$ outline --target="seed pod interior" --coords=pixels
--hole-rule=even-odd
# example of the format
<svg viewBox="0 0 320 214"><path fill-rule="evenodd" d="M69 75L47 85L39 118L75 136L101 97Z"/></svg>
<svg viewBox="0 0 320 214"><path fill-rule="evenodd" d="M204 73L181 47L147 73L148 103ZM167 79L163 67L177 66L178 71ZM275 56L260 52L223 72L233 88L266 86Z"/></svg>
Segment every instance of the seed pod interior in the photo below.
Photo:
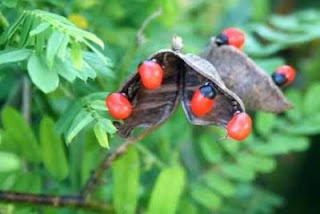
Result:
<svg viewBox="0 0 320 214"><path fill-rule="evenodd" d="M182 104L188 119L192 124L199 125L216 125L226 127L229 120L233 117L234 113L238 111L242 112L245 111L243 104L239 97L225 87L215 68L207 61L195 55L191 54L187 54L182 57L185 63L185 67L183 75ZM215 98L215 104L212 110L206 115L201 117L197 117L192 114L190 101L194 91L202 85L207 81L211 82L216 90L217 94Z"/></svg>
<svg viewBox="0 0 320 214"><path fill-rule="evenodd" d="M164 76L162 84L160 88L153 90L147 90L142 84L139 76L136 72L121 88L118 92L124 93L128 98L132 104L133 110L131 116L123 121L123 123L116 123L118 130L120 136L125 137L129 136L132 130L136 127L152 127L166 120L171 114L176 107L179 101L180 92L181 70L180 66L182 65L181 59L177 58L172 52L168 52L161 52L150 57L150 59L154 59L162 65L164 69Z"/></svg>
<svg viewBox="0 0 320 214"><path fill-rule="evenodd" d="M116 123L120 137L128 137L133 129L137 127L152 127L161 123L168 119L175 109L180 101L182 101L183 107L190 122L197 125L216 125L225 127L236 111L244 111L244 107L242 102L239 97L229 90L225 86L214 67L207 61L197 56L190 54L185 55L180 53L169 50L162 50L153 55L148 59L154 59L163 66L164 72L164 76L162 84L160 88L153 90L146 89L141 82L140 77L137 73L130 78L119 91L127 96L132 105L132 112L130 116L121 123ZM216 104L212 111L202 117L195 117L190 110L190 103L191 97L195 90L206 81L210 81L217 89Z"/></svg>

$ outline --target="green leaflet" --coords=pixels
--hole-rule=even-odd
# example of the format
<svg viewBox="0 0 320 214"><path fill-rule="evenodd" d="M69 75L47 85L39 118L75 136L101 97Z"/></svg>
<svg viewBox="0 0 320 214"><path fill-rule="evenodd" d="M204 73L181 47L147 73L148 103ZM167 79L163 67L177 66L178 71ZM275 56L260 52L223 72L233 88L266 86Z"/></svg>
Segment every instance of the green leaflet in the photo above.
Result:
<svg viewBox="0 0 320 214"><path fill-rule="evenodd" d="M33 54L30 58L28 62L28 72L33 83L41 90L45 93L49 93L54 91L58 86L59 85L59 81L58 72L54 68L50 69L46 64L43 58L43 57Z"/></svg>
<svg viewBox="0 0 320 214"><path fill-rule="evenodd" d="M276 115L270 113L258 112L256 116L254 123L255 121L255 126L259 134L266 136L271 133L272 130L275 124L276 120Z"/></svg>
<svg viewBox="0 0 320 214"><path fill-rule="evenodd" d="M43 50L45 46L45 35L43 34L38 34L35 38L35 45L36 53L39 55L43 53Z"/></svg>
<svg viewBox="0 0 320 214"><path fill-rule="evenodd" d="M10 50L0 51L0 65L2 64L16 62L25 60L30 57L31 51L32 50L24 49L14 49Z"/></svg>
<svg viewBox="0 0 320 214"><path fill-rule="evenodd" d="M299 28L301 27L297 18L293 16L285 16L275 15L270 18L270 23L277 28L281 30L289 31L293 32L297 32L302 29Z"/></svg>
<svg viewBox="0 0 320 214"><path fill-rule="evenodd" d="M0 37L0 44L3 44L9 41L14 34L15 34L17 30L24 21L26 18L27 17L25 13L22 13L14 24L5 31Z"/></svg>
<svg viewBox="0 0 320 214"><path fill-rule="evenodd" d="M211 190L204 186L200 185L194 185L191 190L191 195L194 200L201 205L211 210L219 208L221 205L221 198Z"/></svg>
<svg viewBox="0 0 320 214"><path fill-rule="evenodd" d="M94 100L90 103L90 107L94 109L94 110L101 111L108 111L106 107L105 101L101 100Z"/></svg>
<svg viewBox="0 0 320 214"><path fill-rule="evenodd" d="M216 163L221 161L223 157L222 154L221 147L216 143L211 142L210 138L205 136L201 136L199 145L202 153L204 157L208 162L212 163Z"/></svg>
<svg viewBox="0 0 320 214"><path fill-rule="evenodd" d="M97 55L104 63L107 62L107 58L96 48L89 42L84 40L85 41L83 41L85 45L89 47L93 52L97 54Z"/></svg>
<svg viewBox="0 0 320 214"><path fill-rule="evenodd" d="M107 60L101 60L97 54L92 52L83 52L83 56L85 61L98 73L100 73L108 77L114 77L114 75L111 70L111 68L113 65L110 59L108 58L105 59Z"/></svg>
<svg viewBox="0 0 320 214"><path fill-rule="evenodd" d="M40 139L43 156L43 162L48 171L58 180L62 180L68 176L68 163L66 155L64 149L64 144L59 137L55 131L55 124L53 120L45 115L40 124Z"/></svg>
<svg viewBox="0 0 320 214"><path fill-rule="evenodd" d="M81 172L81 184L85 186L85 184L92 173L92 169L97 166L100 162L101 160L100 155L101 157L101 148L94 143L95 139L94 133L91 131L89 131L85 133L84 138L85 139L84 144L83 151L84 151L81 158L81 166L80 164ZM76 145L71 145L67 148L73 147L71 146L77 147L79 146L75 144ZM107 197L110 198L111 196ZM74 158L77 159L77 157Z"/></svg>
<svg viewBox="0 0 320 214"><path fill-rule="evenodd" d="M65 59L66 56L69 50L68 49L67 50L70 39L70 36L66 34L65 33L63 41L61 43L57 54L61 59Z"/></svg>
<svg viewBox="0 0 320 214"><path fill-rule="evenodd" d="M205 175L204 174L204 179L207 185L213 189L214 190L218 192L222 195L226 197L230 197L234 195L235 193L235 188L232 182L231 182L224 177L214 172L210 172Z"/></svg>
<svg viewBox="0 0 320 214"><path fill-rule="evenodd" d="M18 48L27 46L30 51L26 52L13 52L8 55L4 52L0 53L0 64L4 63L17 62L29 58L31 54L35 52L41 60L37 59L33 55L28 63L28 72L34 84L45 93L53 92L59 84L58 74L72 83L77 77L85 81L89 78L93 79L98 75L95 73L99 72L111 78L112 74L110 67L110 60L105 57L94 45L96 44L104 49L104 43L98 37L91 33L78 28L67 19L59 15L39 10L24 11L16 22L1 35L0 40L0 44L15 44L18 37L19 41ZM88 53L88 63L83 58L82 44L86 45L96 53L93 54ZM46 49L45 59L46 63L43 62L44 57L42 51ZM55 66L55 58L61 58ZM67 48L71 40L71 48Z"/></svg>
<svg viewBox="0 0 320 214"><path fill-rule="evenodd" d="M226 163L221 166L222 173L227 177L237 180L245 182L246 181L250 181L254 179L255 177L255 175L254 170L248 167L241 166L234 164L228 164Z"/></svg>
<svg viewBox="0 0 320 214"><path fill-rule="evenodd" d="M34 17L30 16L27 16L23 23L23 27L21 31L19 45L17 46L21 47L25 47L27 43L29 38L29 34L35 21L36 21Z"/></svg>
<svg viewBox="0 0 320 214"><path fill-rule="evenodd" d="M296 90L292 89L286 93L286 95L291 102L293 103L294 107L294 108L287 111L286 114L288 118L296 123L299 123L305 119L304 117L303 119L303 98L300 92Z"/></svg>
<svg viewBox="0 0 320 214"><path fill-rule="evenodd" d="M238 156L238 161L241 166L245 166L255 170L256 171L266 173L270 172L274 169L276 165L276 161L270 157L262 156L256 154L254 155L245 153Z"/></svg>
<svg viewBox="0 0 320 214"><path fill-rule="evenodd" d="M67 130L69 130L70 126L71 126L72 122L82 108L83 104L81 101L81 100L74 102L69 105L64 112L60 117L56 124L56 127L57 133L61 135L63 133Z"/></svg>
<svg viewBox="0 0 320 214"><path fill-rule="evenodd" d="M100 122L101 128L106 132L112 134L116 133L117 129L116 128L113 124L111 120L103 118Z"/></svg>
<svg viewBox="0 0 320 214"><path fill-rule="evenodd" d="M305 95L304 99L304 103L303 107L304 113L306 117L314 117L314 113L315 114L320 112L320 99L316 99L316 98L320 93L320 85L319 83L315 83L309 87L307 92Z"/></svg>
<svg viewBox="0 0 320 214"><path fill-rule="evenodd" d="M311 116L313 117L303 119L301 122L293 124L288 124L287 126L283 127L282 126L282 131L284 131L287 133L294 135L311 135L316 134L320 132L320 115L318 112L318 114Z"/></svg>
<svg viewBox="0 0 320 214"><path fill-rule="evenodd" d="M42 178L40 175L33 172L20 172L18 173L13 186L11 189L13 191L23 192L34 193L40 193L42 189Z"/></svg>
<svg viewBox="0 0 320 214"><path fill-rule="evenodd" d="M1 173L8 172L20 169L22 165L22 162L17 155L10 153L8 153L0 151L0 171Z"/></svg>
<svg viewBox="0 0 320 214"><path fill-rule="evenodd" d="M38 25L37 26L37 27L30 31L29 35L32 36L34 36L43 32L50 27L50 24L46 22L43 22Z"/></svg>
<svg viewBox="0 0 320 214"><path fill-rule="evenodd" d="M181 198L178 209L178 214L200 214L200 212L201 212L197 206L195 206L195 205L191 199Z"/></svg>
<svg viewBox="0 0 320 214"><path fill-rule="evenodd" d="M307 149L309 146L309 139L305 137L298 136L284 135L274 134L268 139L270 140L266 143L259 143L251 145L251 148L256 152L266 155L276 155L283 154L287 153L291 151L301 151Z"/></svg>
<svg viewBox="0 0 320 214"><path fill-rule="evenodd" d="M83 66L83 60L82 55L81 44L78 42L74 41L72 42L71 51L71 59L73 63L75 66L75 68L80 70Z"/></svg>
<svg viewBox="0 0 320 214"><path fill-rule="evenodd" d="M67 143L71 143L71 142L76 135L83 129L93 121L94 119L90 113L82 109L77 115L74 119L66 135L66 137Z"/></svg>
<svg viewBox="0 0 320 214"><path fill-rule="evenodd" d="M147 214L164 214L162 213L171 214L175 214L179 200L185 184L185 175L183 169L179 167L171 167L173 168L164 169L160 174L157 179L155 186L153 189L151 197L148 205Z"/></svg>
<svg viewBox="0 0 320 214"><path fill-rule="evenodd" d="M100 145L101 146L105 148L110 148L109 146L109 142L108 137L106 133L101 126L99 122L95 125L94 130L94 132L97 139Z"/></svg>
<svg viewBox="0 0 320 214"><path fill-rule="evenodd" d="M13 8L17 6L18 0L4 0L0 3L2 4L6 6L6 7Z"/></svg>
<svg viewBox="0 0 320 214"><path fill-rule="evenodd" d="M59 48L63 43L65 39L65 35L64 34L59 32L60 31L54 31L49 38L48 41L47 45L46 58L49 69L50 68L52 67L54 62L54 58L55 58L59 50Z"/></svg>
<svg viewBox="0 0 320 214"><path fill-rule="evenodd" d="M58 72L60 76L61 76L65 79L70 82L74 82L75 78L76 79L78 71L76 71L73 67L71 63L68 59L65 59L64 61L57 57L55 60L54 65L55 68Z"/></svg>
<svg viewBox="0 0 320 214"><path fill-rule="evenodd" d="M113 191L113 202L117 214L132 214L136 213L136 209L138 201L138 195L140 172L139 159L137 150L133 147L128 150L129 151L125 155L115 162L113 164L112 169Z"/></svg>
<svg viewBox="0 0 320 214"><path fill-rule="evenodd" d="M4 129L8 136L12 140L11 144L12 143L16 144L19 150L17 152L23 156L23 157L32 162L40 162L41 160L40 147L29 124L24 120L19 112L14 109L10 107L7 107L1 111L1 117Z"/></svg>

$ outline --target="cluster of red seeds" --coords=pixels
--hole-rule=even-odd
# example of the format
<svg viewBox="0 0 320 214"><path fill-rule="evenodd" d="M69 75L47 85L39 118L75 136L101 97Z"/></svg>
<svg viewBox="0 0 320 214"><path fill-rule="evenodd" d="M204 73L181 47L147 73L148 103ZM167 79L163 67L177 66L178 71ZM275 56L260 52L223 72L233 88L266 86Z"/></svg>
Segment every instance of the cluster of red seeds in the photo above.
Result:
<svg viewBox="0 0 320 214"><path fill-rule="evenodd" d="M200 88L196 90L192 97L191 102L191 109L194 115L198 117L204 116L210 112L213 109L217 92L213 85L210 83L205 83L204 85L200 86ZM252 125L252 121L249 115L244 112L236 112L236 113L229 122L227 128L228 136L233 139L241 141L248 137L251 132Z"/></svg>
<svg viewBox="0 0 320 214"><path fill-rule="evenodd" d="M233 117L229 122L227 128L229 138L230 137L237 140L243 140L249 135L251 131L252 121L249 115L243 112L241 113L236 113ZM225 45L229 45L234 47L240 50L242 50L245 43L245 35L240 29L230 27L222 31L220 35L218 35L216 39L216 43L218 46ZM272 74L272 78L276 85L281 87L290 85L294 81L296 74L295 69L288 65L284 65L277 68L275 72Z"/></svg>
<svg viewBox="0 0 320 214"><path fill-rule="evenodd" d="M224 29L221 33L221 34L217 36L216 41L216 42L219 46L224 45L229 45L239 49L240 50L242 50L244 46L245 42L245 34L240 30L236 28L230 27L231 28ZM272 74L272 78L276 85L277 85L281 87L283 86L287 86L291 84L295 78L295 69L288 65L285 65L278 67L274 73Z"/></svg>
<svg viewBox="0 0 320 214"><path fill-rule="evenodd" d="M217 92L213 84L207 82L198 88L194 93L191 100L191 110L194 115L198 117L202 117L208 114L214 107ZM160 64L153 60L146 60L139 65L138 70L143 86L151 91L160 87L164 76L164 71ZM235 114L228 123L227 128L228 136L233 139L241 141L248 137L251 132L252 126L252 121L249 115L244 112L236 112ZM129 117L132 112L132 106L125 94L119 93L111 93L106 99L106 105L109 110L111 116L119 120L123 120ZM229 45L241 50L245 43L245 34L240 30L236 28L228 28L220 32L222 33L216 37L216 42L219 46L224 45ZM279 86L285 86L291 84L295 77L295 70L291 67L287 65L278 67L272 77L273 81Z"/></svg>

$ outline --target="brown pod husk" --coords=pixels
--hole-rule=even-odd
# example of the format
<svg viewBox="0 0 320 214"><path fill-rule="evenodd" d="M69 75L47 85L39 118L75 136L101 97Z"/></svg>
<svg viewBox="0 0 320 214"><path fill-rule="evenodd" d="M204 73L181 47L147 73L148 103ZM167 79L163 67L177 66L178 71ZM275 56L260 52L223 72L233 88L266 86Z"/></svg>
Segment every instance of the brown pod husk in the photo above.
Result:
<svg viewBox="0 0 320 214"><path fill-rule="evenodd" d="M214 67L207 61L197 56L190 54L184 55L177 51L167 50L163 50L156 53L149 58L157 60L164 67L164 78L160 89L150 90L146 89L142 84L138 73L134 74L124 85L118 92L126 94L133 107L132 115L121 123L117 123L118 132L121 137L128 137L133 129L137 127L152 127L166 121L176 108L181 99L187 117L191 123L198 125L216 125L225 127L236 111L244 111L244 107L242 102L239 97L229 90L225 86ZM215 101L215 105L212 111L207 115L203 117L195 117L192 113L190 107L190 100L195 90L201 85L208 80L212 82L218 91Z"/></svg>
<svg viewBox="0 0 320 214"><path fill-rule="evenodd" d="M228 88L239 96L244 103L247 109L267 111L266 112L280 113L292 107L291 103L287 99L277 85L273 81L271 77L254 63L248 56L241 51L229 45L217 46L215 42L215 38L212 38L209 47L200 55L209 61L217 70L220 76Z"/></svg>

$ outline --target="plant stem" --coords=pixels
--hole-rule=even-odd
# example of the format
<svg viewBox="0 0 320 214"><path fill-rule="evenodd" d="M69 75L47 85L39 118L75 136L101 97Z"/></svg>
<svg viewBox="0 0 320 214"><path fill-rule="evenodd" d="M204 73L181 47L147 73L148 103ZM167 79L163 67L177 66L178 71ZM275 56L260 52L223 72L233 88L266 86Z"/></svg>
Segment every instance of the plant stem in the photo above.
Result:
<svg viewBox="0 0 320 214"><path fill-rule="evenodd" d="M32 103L31 94L31 86L29 78L25 75L23 76L22 77L22 109L23 115L26 121L29 123L31 122L31 107Z"/></svg>
<svg viewBox="0 0 320 214"><path fill-rule="evenodd" d="M80 194L83 198L88 199L95 190L100 183L106 170L111 167L112 163L120 157L125 154L130 147L136 143L141 140L155 130L160 124L158 125L153 127L149 129L148 129L137 136L133 138L129 138L122 144L117 148L115 152L109 155L107 155L97 168L94 171L86 183L82 190Z"/></svg>
<svg viewBox="0 0 320 214"><path fill-rule="evenodd" d="M144 40L144 32L146 28L151 21L156 18L162 14L162 10L160 9L159 9L146 18L142 24L137 32L135 41L128 49L128 50L124 56L122 62L122 64L119 70L119 81L122 81L123 79L126 75L130 66L130 64L132 61L138 49L142 44Z"/></svg>
<svg viewBox="0 0 320 214"><path fill-rule="evenodd" d="M17 203L24 204L30 204L46 206L61 207L77 208L81 208L87 210L100 212L107 213L115 213L112 207L102 202L90 201L86 201L82 198L77 196L51 196L40 194L30 194L26 193L10 192L0 191L0 202L11 202L17 204Z"/></svg>

